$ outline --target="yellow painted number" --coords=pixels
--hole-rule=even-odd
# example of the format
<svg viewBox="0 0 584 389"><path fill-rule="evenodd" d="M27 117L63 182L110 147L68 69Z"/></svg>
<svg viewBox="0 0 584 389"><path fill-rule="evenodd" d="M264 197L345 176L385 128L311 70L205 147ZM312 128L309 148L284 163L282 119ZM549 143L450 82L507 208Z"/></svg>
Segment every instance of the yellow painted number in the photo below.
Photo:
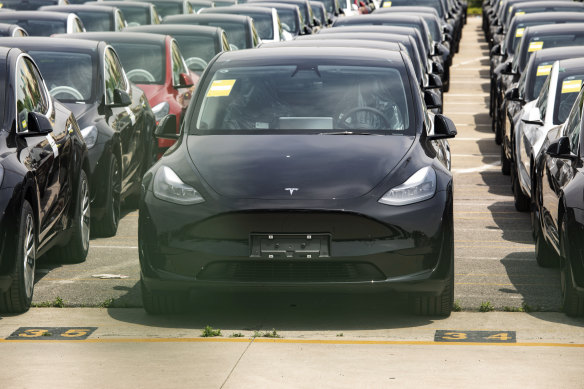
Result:
<svg viewBox="0 0 584 389"><path fill-rule="evenodd" d="M462 340L467 339L467 335L466 333L458 332L447 332L446 334L445 332L442 338L448 340Z"/></svg>
<svg viewBox="0 0 584 389"><path fill-rule="evenodd" d="M48 332L48 330L44 329L27 329L29 330L25 330L24 333L19 333L18 336L21 337L40 337L44 335L44 334Z"/></svg>
<svg viewBox="0 0 584 389"><path fill-rule="evenodd" d="M492 340L496 340L505 341L512 339L511 338L508 333L497 333L499 334L495 334L488 337L486 339Z"/></svg>
<svg viewBox="0 0 584 389"><path fill-rule="evenodd" d="M65 332L61 334L61 336L66 337L79 337L86 336L90 330L88 329L70 329Z"/></svg>

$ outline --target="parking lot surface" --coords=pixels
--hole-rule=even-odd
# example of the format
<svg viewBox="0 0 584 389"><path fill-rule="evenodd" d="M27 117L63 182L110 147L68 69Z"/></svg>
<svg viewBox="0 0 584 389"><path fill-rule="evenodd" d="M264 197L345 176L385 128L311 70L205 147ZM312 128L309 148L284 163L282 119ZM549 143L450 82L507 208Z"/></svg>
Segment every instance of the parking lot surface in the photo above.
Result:
<svg viewBox="0 0 584 389"><path fill-rule="evenodd" d="M463 312L454 312L450 318L438 320L408 315L403 302L390 296L288 293L202 294L193 299L191 312L183 316L155 317L146 315L141 307L137 242L138 211L126 211L115 238L93 239L86 263L75 265L38 263L34 302L37 306L63 305L67 308L34 308L24 315L0 317L0 374L6 387L109 387L238 387L418 387L554 387L581 388L584 357L584 320L567 318L560 310L559 270L537 267L528 214L515 211L509 178L500 173L499 148L495 144L488 114L488 48L482 37L479 18L469 17L459 51L454 59L450 92L445 95L445 113L457 124L458 136L450 141L455 189L455 303ZM204 326L222 330L219 337L201 338ZM481 307L497 312L478 312Z"/></svg>

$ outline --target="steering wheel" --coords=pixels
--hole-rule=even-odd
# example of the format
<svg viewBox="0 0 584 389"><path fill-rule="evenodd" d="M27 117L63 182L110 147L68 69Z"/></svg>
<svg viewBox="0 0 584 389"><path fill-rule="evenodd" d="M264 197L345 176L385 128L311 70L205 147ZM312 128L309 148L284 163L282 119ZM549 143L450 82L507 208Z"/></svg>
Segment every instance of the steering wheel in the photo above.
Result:
<svg viewBox="0 0 584 389"><path fill-rule="evenodd" d="M155 82L156 80L154 76L148 71L144 69L140 69L136 68L127 72L127 76L130 80L136 82L132 79L135 77L139 78L139 80L144 80L148 82Z"/></svg>
<svg viewBox="0 0 584 389"><path fill-rule="evenodd" d="M198 65L196 69L191 69L193 70L203 70L207 67L207 63L204 59L197 57L190 57L184 61L186 62L186 63L190 70L192 65Z"/></svg>
<svg viewBox="0 0 584 389"><path fill-rule="evenodd" d="M56 96L62 93L65 94L72 96L77 100L84 100L84 96L76 89L72 87L68 86L59 86L52 88L49 92L50 94L56 98L58 98Z"/></svg>
<svg viewBox="0 0 584 389"><path fill-rule="evenodd" d="M235 45L231 43L229 43L230 49L231 51L238 50L239 50L238 46Z"/></svg>
<svg viewBox="0 0 584 389"><path fill-rule="evenodd" d="M341 128L348 129L352 128L351 124L347 123L347 120L354 117L358 112L368 112L373 114L380 118L387 127L391 126L389 120L384 113L377 109L372 107L356 107L351 109L345 113L341 113L337 122L337 126Z"/></svg>
<svg viewBox="0 0 584 389"><path fill-rule="evenodd" d="M289 25L285 23L282 22L281 24L283 29L289 32L293 32L292 31Z"/></svg>

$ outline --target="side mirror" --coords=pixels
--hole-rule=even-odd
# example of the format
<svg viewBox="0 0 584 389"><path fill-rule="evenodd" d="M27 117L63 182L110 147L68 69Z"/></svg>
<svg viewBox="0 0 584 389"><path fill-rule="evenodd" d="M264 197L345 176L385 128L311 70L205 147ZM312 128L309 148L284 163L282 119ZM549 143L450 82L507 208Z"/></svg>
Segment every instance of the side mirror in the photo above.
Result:
<svg viewBox="0 0 584 389"><path fill-rule="evenodd" d="M441 108L442 106L442 102L440 96L436 93L432 91L428 90L424 90L424 101L428 109L432 109Z"/></svg>
<svg viewBox="0 0 584 389"><path fill-rule="evenodd" d="M562 159L575 160L579 157L571 153L570 141L567 136L562 136L548 146L546 153L552 157Z"/></svg>
<svg viewBox="0 0 584 389"><path fill-rule="evenodd" d="M495 31L495 34L503 34L504 32L504 28L503 26L499 26Z"/></svg>
<svg viewBox="0 0 584 389"><path fill-rule="evenodd" d="M435 74L431 74L429 75L428 76L428 85L423 89L432 89L441 88L443 85L441 77Z"/></svg>
<svg viewBox="0 0 584 389"><path fill-rule="evenodd" d="M437 42L435 43L434 44L434 49L435 55L442 55L447 54L447 50L445 46L442 44Z"/></svg>
<svg viewBox="0 0 584 389"><path fill-rule="evenodd" d="M505 62L501 73L505 75L512 75L516 74L513 72L513 66L512 62L508 61L509 62Z"/></svg>
<svg viewBox="0 0 584 389"><path fill-rule="evenodd" d="M451 34L449 33L444 33L443 36L443 41L451 42L453 39Z"/></svg>
<svg viewBox="0 0 584 389"><path fill-rule="evenodd" d="M17 134L24 137L41 136L47 135L54 131L51 123L49 119L45 115L35 112L28 112L27 117L27 132L21 132Z"/></svg>
<svg viewBox="0 0 584 389"><path fill-rule="evenodd" d="M194 82L189 74L185 73L181 73L179 77L180 81L179 80L179 85L175 87L184 88L188 88L193 86L194 84Z"/></svg>
<svg viewBox="0 0 584 389"><path fill-rule="evenodd" d="M516 101L520 102L524 100L519 96L519 89L516 87L515 87L508 89L505 93L505 99L509 101Z"/></svg>
<svg viewBox="0 0 584 389"><path fill-rule="evenodd" d="M305 25L303 29L303 34L305 35L309 35L313 33L313 31L309 26Z"/></svg>
<svg viewBox="0 0 584 389"><path fill-rule="evenodd" d="M132 100L130 96L126 91L118 89L115 89L113 95L114 99L112 104L110 104L110 106L115 107L124 107L128 106L132 104Z"/></svg>
<svg viewBox="0 0 584 389"><path fill-rule="evenodd" d="M545 125L544 124L544 122L540 119L533 120L521 119L522 122L526 124L541 126Z"/></svg>
<svg viewBox="0 0 584 389"><path fill-rule="evenodd" d="M495 44L490 51L490 56L500 56L502 55L501 50L501 44Z"/></svg>
<svg viewBox="0 0 584 389"><path fill-rule="evenodd" d="M322 23L320 22L321 21L315 18L313 18L313 25L316 26L322 26Z"/></svg>
<svg viewBox="0 0 584 389"><path fill-rule="evenodd" d="M431 73L434 74L438 74L440 75L444 73L444 69L442 65L441 64L436 62L432 62L432 66Z"/></svg>
<svg viewBox="0 0 584 389"><path fill-rule="evenodd" d="M457 130L455 125L452 120L445 116L441 114L436 114L434 117L434 130L433 134L428 135L428 140L436 140L441 139L454 138L457 134Z"/></svg>
<svg viewBox="0 0 584 389"><path fill-rule="evenodd" d="M179 133L178 135L176 131L177 121L176 115L170 114L162 118L159 123L154 132L155 137L159 138L168 139L173 139L175 140L179 138Z"/></svg>

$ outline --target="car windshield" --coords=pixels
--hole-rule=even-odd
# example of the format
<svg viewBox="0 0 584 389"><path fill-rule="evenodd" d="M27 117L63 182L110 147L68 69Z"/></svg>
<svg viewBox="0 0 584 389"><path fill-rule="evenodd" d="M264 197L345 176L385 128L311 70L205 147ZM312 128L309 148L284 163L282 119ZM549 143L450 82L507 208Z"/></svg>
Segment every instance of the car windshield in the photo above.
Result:
<svg viewBox="0 0 584 389"><path fill-rule="evenodd" d="M319 7L313 7L313 12L316 18L324 25L326 25L326 17L324 13L325 13L323 8Z"/></svg>
<svg viewBox="0 0 584 389"><path fill-rule="evenodd" d="M110 42L118 54L124 69L130 81L139 84L163 84L166 72L165 49L163 45L142 43L114 42Z"/></svg>
<svg viewBox="0 0 584 389"><path fill-rule="evenodd" d="M261 39L271 40L274 39L274 28L272 16L273 15L264 13L262 14L249 13L248 15L253 19L256 30Z"/></svg>
<svg viewBox="0 0 584 389"><path fill-rule="evenodd" d="M400 6L422 6L434 8L438 13L440 18L443 18L444 16L443 10L441 6L440 1L434 0L394 0L390 1L384 1L383 7L393 6L391 7Z"/></svg>
<svg viewBox="0 0 584 389"><path fill-rule="evenodd" d="M422 16L428 27L432 40L436 42L440 42L442 39L442 34L440 30L440 27L438 23L438 19L433 15L432 15L423 14L419 16Z"/></svg>
<svg viewBox="0 0 584 389"><path fill-rule="evenodd" d="M535 99L540 94L542 86L544 85L545 81L551 70L554 60L550 61L545 61L538 64L534 64L529 80L530 80L529 85L526 85L525 92L525 96L527 101L531 101ZM528 77L521 77L526 79Z"/></svg>
<svg viewBox="0 0 584 389"><path fill-rule="evenodd" d="M205 69L206 65L217 53L215 41L212 37L198 37L190 35L173 35L178 43L181 51L190 70L197 71L201 71Z"/></svg>
<svg viewBox="0 0 584 389"><path fill-rule="evenodd" d="M297 13L292 10L286 9L278 9L278 13L283 29L291 33L299 33L299 27L297 23Z"/></svg>
<svg viewBox="0 0 584 389"><path fill-rule="evenodd" d="M556 96L554 108L553 119L554 124L560 124L566 121L578 95L584 79L584 74L579 74L563 75L560 71L558 79Z"/></svg>
<svg viewBox="0 0 584 389"><path fill-rule="evenodd" d="M404 68L390 67L327 65L287 65L226 68L219 69L204 86L202 100L194 117L195 123L191 127L195 133L280 133L305 130L323 132L339 130L348 131L352 130L402 134L412 134L411 96Z"/></svg>
<svg viewBox="0 0 584 389"><path fill-rule="evenodd" d="M147 8L139 7L119 7L122 11L124 16L129 27L141 25L146 25L150 24L150 16Z"/></svg>
<svg viewBox="0 0 584 389"><path fill-rule="evenodd" d="M211 26L223 28L226 33L229 44L230 42L231 49L243 49L250 48L246 43L246 30L244 25L240 23L218 22L209 22L208 25Z"/></svg>
<svg viewBox="0 0 584 389"><path fill-rule="evenodd" d="M0 19L0 23L14 24L18 25L27 31L30 36L49 36L53 34L67 33L67 28L66 21L62 20L36 20L38 19L30 20L6 19Z"/></svg>
<svg viewBox="0 0 584 389"><path fill-rule="evenodd" d="M327 12L333 14L335 13L335 1L333 0L318 0L323 3Z"/></svg>
<svg viewBox="0 0 584 389"><path fill-rule="evenodd" d="M113 31L113 18L111 14L103 12L86 12L80 11L78 12L74 12L78 15L87 31Z"/></svg>
<svg viewBox="0 0 584 389"><path fill-rule="evenodd" d="M96 70L91 55L82 53L47 51L30 51L29 53L33 58L37 64L52 96L63 102L80 102L89 103L95 100L93 96L95 95L94 90Z"/></svg>
<svg viewBox="0 0 584 389"><path fill-rule="evenodd" d="M523 72L531 54L533 52L546 48L573 46L579 46L584 45L584 31L577 34L573 33L544 36L531 36L528 41L522 41L525 46L521 50L521 55L515 57L514 59L519 57L519 61L515 67L513 68Z"/></svg>
<svg viewBox="0 0 584 389"><path fill-rule="evenodd" d="M159 14L161 18L172 15L178 15L183 14L182 3L166 2L161 2L151 1L149 2L155 5Z"/></svg>

